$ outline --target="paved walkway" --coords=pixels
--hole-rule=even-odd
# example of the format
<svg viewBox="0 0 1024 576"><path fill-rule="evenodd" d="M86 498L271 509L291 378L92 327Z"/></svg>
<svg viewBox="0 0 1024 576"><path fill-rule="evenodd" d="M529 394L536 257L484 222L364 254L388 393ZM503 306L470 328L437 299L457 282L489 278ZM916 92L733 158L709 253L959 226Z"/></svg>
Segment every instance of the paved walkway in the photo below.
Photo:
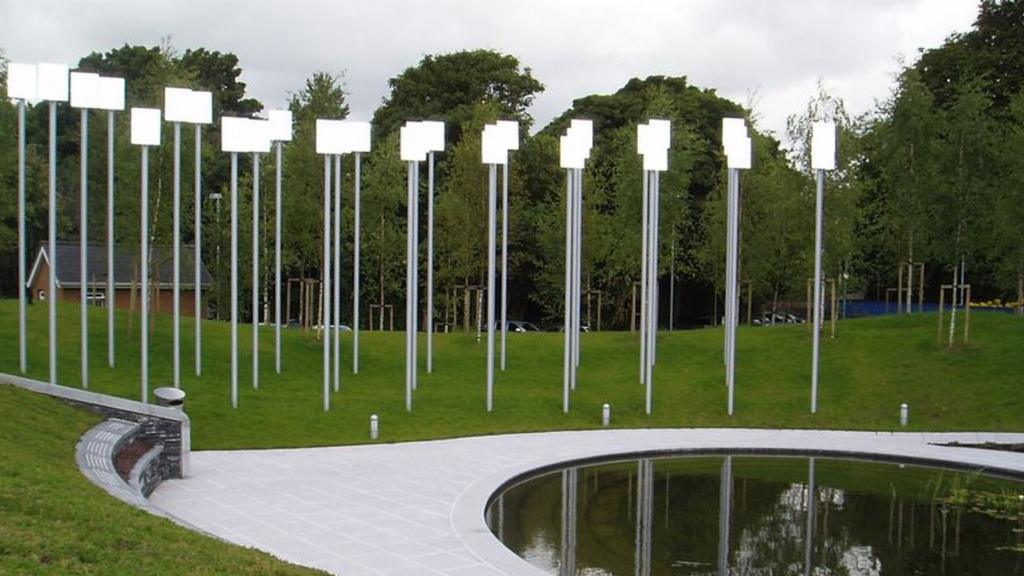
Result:
<svg viewBox="0 0 1024 576"><path fill-rule="evenodd" d="M1024 434L942 434L722 429L660 429L545 433L480 437L428 442L311 449L195 452L190 479L165 481L151 496L151 501L171 515L229 541L261 549L288 561L347 576L376 575L426 575L471 576L541 574L498 542L486 527L483 511L490 496L510 478L557 462L637 452L684 451L719 449L758 451L815 451L908 458L936 462L956 462L1024 474L1024 455L1007 452L938 446L934 443L1024 442Z"/></svg>

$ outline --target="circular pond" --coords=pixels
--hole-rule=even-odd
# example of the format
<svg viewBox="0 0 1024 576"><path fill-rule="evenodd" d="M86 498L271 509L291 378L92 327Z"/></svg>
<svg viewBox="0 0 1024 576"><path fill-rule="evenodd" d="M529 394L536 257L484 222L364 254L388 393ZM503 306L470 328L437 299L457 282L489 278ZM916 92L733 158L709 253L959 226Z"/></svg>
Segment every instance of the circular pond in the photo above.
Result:
<svg viewBox="0 0 1024 576"><path fill-rule="evenodd" d="M861 576L934 575L1024 575L1024 483L971 472L848 459L733 455L645 459L589 464L543 473L510 486L494 497L487 509L487 524L504 544L531 564L554 575L838 575Z"/></svg>

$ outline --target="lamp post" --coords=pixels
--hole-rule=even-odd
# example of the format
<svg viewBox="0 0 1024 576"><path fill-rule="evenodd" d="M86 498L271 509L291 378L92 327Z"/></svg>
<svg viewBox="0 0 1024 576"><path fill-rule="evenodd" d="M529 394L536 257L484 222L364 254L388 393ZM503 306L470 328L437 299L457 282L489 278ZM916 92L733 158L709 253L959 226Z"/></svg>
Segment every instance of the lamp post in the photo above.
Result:
<svg viewBox="0 0 1024 576"><path fill-rule="evenodd" d="M99 79L99 109L107 110L107 275L106 292L108 340L108 367L114 367L115 361L115 283L114 246L115 230L114 226L115 154L115 113L125 109L125 80L120 78L101 77Z"/></svg>
<svg viewBox="0 0 1024 576"><path fill-rule="evenodd" d="M361 154L371 152L371 126L369 122L361 121L344 121L346 148L355 155L354 180L354 219L353 242L354 246L353 257L353 346L352 369L354 374L358 374L359 348L359 340L360 280L360 272L361 178Z"/></svg>
<svg viewBox="0 0 1024 576"><path fill-rule="evenodd" d="M508 236L509 186L508 163L503 165L502 172L503 179L502 186L502 222L501 231L502 245L501 250L502 256L501 271L501 341L500 370L505 371L507 362L507 318L508 286ZM499 120L496 124L503 134L503 138L508 146L510 151L519 149L519 124L515 121Z"/></svg>
<svg viewBox="0 0 1024 576"><path fill-rule="evenodd" d="M660 173L668 168L668 151L671 141L671 125L668 120L652 119L647 125L641 124L637 126L637 148L643 159L643 201L642 234L641 329L641 361L640 382L646 385L645 398L646 414L652 414L653 370L656 359L658 284L658 249L660 182Z"/></svg>
<svg viewBox="0 0 1024 576"><path fill-rule="evenodd" d="M284 142L290 142L293 136L292 113L287 110L271 110L267 113L270 124L270 137L274 144L276 156L275 171L275 237L274 241L275 253L274 275L275 279L274 302L275 350L275 370L276 374L281 374L281 347L280 343L281 327L281 237L282 211L282 147Z"/></svg>
<svg viewBox="0 0 1024 576"><path fill-rule="evenodd" d="M181 287L181 123L196 124L195 206L195 257L196 283L195 287L196 317L195 368L197 376L201 374L201 294L199 274L201 221L201 134L199 125L212 123L212 93L195 91L184 88L167 87L164 91L164 117L174 125L173 222L173 294L172 298L173 316L173 382L176 389L181 387L180 359L181 345L180 325L181 303L180 299Z"/></svg>
<svg viewBox="0 0 1024 576"><path fill-rule="evenodd" d="M580 220L579 214L582 207L582 172L592 144L592 125L591 121L573 120L565 135L560 137L560 166L566 170L566 246L565 269L565 297L563 389L563 411L568 414L570 391L575 389L576 377L579 356L578 323L579 300L578 295Z"/></svg>
<svg viewBox="0 0 1024 576"><path fill-rule="evenodd" d="M27 372L27 318L26 277L25 182L26 173L25 166L25 113L27 101L36 99L38 90L37 66L33 64L19 63L8 63L7 76L7 97L17 100L18 120L18 282L19 314L19 368L23 374Z"/></svg>
<svg viewBox="0 0 1024 576"><path fill-rule="evenodd" d="M48 102L49 121L48 130L49 175L48 180L48 243L50 256L47 292L49 319L49 375L51 384L57 385L57 295L56 280L58 265L58 259L56 246L57 236L56 163L57 127L56 123L58 102L67 102L69 94L69 68L63 64L41 63L37 65L37 97Z"/></svg>
<svg viewBox="0 0 1024 576"><path fill-rule="evenodd" d="M406 282L407 289L406 308L406 410L412 412L412 393L416 389L417 343L417 322L416 318L418 277L417 268L418 244L418 180L419 162L425 160L429 151L429 135L420 122L407 122L400 130L400 159L408 163L407 210L407 259Z"/></svg>
<svg viewBox="0 0 1024 576"><path fill-rule="evenodd" d="M739 170L751 168L751 143L744 120L740 118L723 118L723 130L722 141L727 160L728 173L727 206L726 282L725 329L725 349L726 383L728 391L727 411L730 416L734 413L735 383L735 351L736 329L738 311L737 294L739 247L739 195L740 189Z"/></svg>
<svg viewBox="0 0 1024 576"><path fill-rule="evenodd" d="M148 153L150 146L159 146L161 139L161 113L160 109L142 108L131 108L131 144L141 146L140 237L140 259L142 288L141 327L141 363L140 368L141 402L148 402L148 376L149 288L149 205L148 180L149 176Z"/></svg>
<svg viewBox="0 0 1024 576"><path fill-rule="evenodd" d="M231 400L233 408L237 408L238 402L238 190L237 186L238 172L238 153L253 153L254 160L254 175L258 173L258 154L270 151L270 134L265 121L261 121L244 118L224 117L221 120L221 151L231 153ZM254 187L259 185L254 181Z"/></svg>
<svg viewBox="0 0 1024 576"><path fill-rule="evenodd" d="M812 355L811 413L816 414L818 406L820 336L822 309L822 285L823 228L825 171L836 169L837 141L836 128L834 122L813 122L812 129L811 167L815 171L816 183L815 219L814 284L813 294L814 300L813 316Z"/></svg>
<svg viewBox="0 0 1024 576"><path fill-rule="evenodd" d="M433 245L434 229L434 184L435 152L443 151L445 147L445 123L440 121L425 121L420 123L424 132L425 144L428 150L427 156L428 166L428 228L427 273L427 296L426 349L427 353L426 362L426 370L428 374L432 373L433 363L433 318L434 308L433 303L434 281L433 277L434 265L434 249Z"/></svg>
<svg viewBox="0 0 1024 576"><path fill-rule="evenodd" d="M70 103L72 107L80 109L80 206L79 230L80 250L79 256L80 290L80 338L81 384L86 390L89 386L88 334L88 157L88 113L91 108L98 108L100 104L100 78L97 73L71 72L70 77ZM108 287L111 282L108 277Z"/></svg>

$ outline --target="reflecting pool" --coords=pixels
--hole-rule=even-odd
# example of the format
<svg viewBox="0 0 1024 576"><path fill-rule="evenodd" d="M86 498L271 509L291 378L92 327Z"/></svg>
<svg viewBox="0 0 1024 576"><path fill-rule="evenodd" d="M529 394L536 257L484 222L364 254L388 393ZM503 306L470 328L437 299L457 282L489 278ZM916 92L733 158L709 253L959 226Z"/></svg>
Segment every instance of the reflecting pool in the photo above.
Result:
<svg viewBox="0 0 1024 576"><path fill-rule="evenodd" d="M735 455L644 459L591 464L544 473L515 484L496 496L487 509L487 522L496 536L516 554L553 575L840 575L857 576L938 575L1024 575L1024 483L971 472L848 459Z"/></svg>

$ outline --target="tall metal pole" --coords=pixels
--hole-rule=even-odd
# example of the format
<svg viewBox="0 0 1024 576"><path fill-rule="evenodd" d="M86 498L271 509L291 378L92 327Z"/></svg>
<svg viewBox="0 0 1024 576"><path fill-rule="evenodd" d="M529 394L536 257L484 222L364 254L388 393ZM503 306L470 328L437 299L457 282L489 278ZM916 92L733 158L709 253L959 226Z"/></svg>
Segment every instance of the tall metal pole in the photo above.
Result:
<svg viewBox="0 0 1024 576"><path fill-rule="evenodd" d="M342 206L342 184L343 172L341 155L335 155L334 189L334 200L333 231L334 235L333 294L333 314L332 329L334 333L333 351L334 355L333 384L335 393L340 390L340 342L341 338L340 327L341 316L340 311L341 306L340 293L341 277L340 273L341 263L341 228Z"/></svg>
<svg viewBox="0 0 1024 576"><path fill-rule="evenodd" d="M495 313L494 282L496 262L496 226L497 164L489 164L488 222L488 265L487 288L487 411L491 412L493 408L494 360L494 335Z"/></svg>
<svg viewBox="0 0 1024 576"><path fill-rule="evenodd" d="M434 151L429 151L428 156L428 239L427 262L427 303L426 348L427 352L426 369L428 374L432 373L432 362L433 312L433 294L434 288L433 271L434 265L433 261L434 251L433 243L434 221Z"/></svg>
<svg viewBox="0 0 1024 576"><path fill-rule="evenodd" d="M658 279L659 261L660 213L660 173L656 171L653 175L652 196L652 223L651 255L652 261L651 272L651 312L650 316L651 336L649 349L651 356L651 365L655 366L657 359L657 352L658 320L660 316L660 304Z"/></svg>
<svg viewBox="0 0 1024 576"><path fill-rule="evenodd" d="M140 255L142 288L141 297L141 401L148 404L148 386L149 382L148 369L149 305L149 293L150 289L149 268L149 191L148 146L142 146L141 177L141 219L140 228L141 246Z"/></svg>
<svg viewBox="0 0 1024 576"><path fill-rule="evenodd" d="M331 155L324 155L324 162L323 239L323 263L321 277L321 306L323 350L323 410L328 412L330 405L330 332L327 327L330 317L330 279L331 257Z"/></svg>
<svg viewBox="0 0 1024 576"><path fill-rule="evenodd" d="M507 344L507 303L508 281L508 211L509 207L508 188L508 164L506 163L502 169L503 180L502 189L502 246L501 250L502 256L501 271L501 344L500 367L503 372L506 368Z"/></svg>
<svg viewBox="0 0 1024 576"><path fill-rule="evenodd" d="M282 143L278 140L276 147L275 192L275 305L275 370L277 374L281 374L281 348L280 344L281 328L281 240L282 206Z"/></svg>
<svg viewBox="0 0 1024 576"><path fill-rule="evenodd" d="M819 363L822 295L821 285L822 281L823 225L824 196L825 170L816 170L815 226L814 277L813 300L814 304L813 313L812 354L812 370L811 413L816 414L818 406Z"/></svg>
<svg viewBox="0 0 1024 576"><path fill-rule="evenodd" d="M107 151L107 273L106 294L108 329L108 367L114 367L115 363L115 297L114 240L115 234L114 223L115 149L114 143L115 129L115 112L111 109L107 114L108 126Z"/></svg>
<svg viewBox="0 0 1024 576"><path fill-rule="evenodd" d="M569 397L571 382L572 359L573 357L570 318L572 303L571 283L572 271L572 253L573 191L572 169L566 171L566 187L565 202L566 210L565 249L565 318L563 323L564 339L563 395L563 413L569 413Z"/></svg>
<svg viewBox="0 0 1024 576"><path fill-rule="evenodd" d="M360 309L360 228L361 200L360 196L361 180L361 160L360 153L356 152L355 157L354 198L355 205L354 212L354 243L353 266L353 346L352 369L354 374L358 374L359 344L359 337L360 321L359 317Z"/></svg>
<svg viewBox="0 0 1024 576"><path fill-rule="evenodd" d="M736 290L737 240L737 228L738 220L736 216L738 200L739 170L731 167L728 171L727 226L727 259L726 282L726 303L725 307L726 323L726 373L728 393L728 415L734 415L735 349L735 309L734 305Z"/></svg>
<svg viewBox="0 0 1024 576"><path fill-rule="evenodd" d="M80 112L81 122L80 165L80 221L79 225L80 247L80 331L81 339L80 343L81 379L82 387L88 389L89 385L88 336L88 308L87 291L88 281L87 236L88 182L88 109L83 107Z"/></svg>
<svg viewBox="0 0 1024 576"><path fill-rule="evenodd" d="M49 106L48 146L49 150L48 200L49 204L48 213L48 242L50 262L50 272L48 276L47 297L49 301L49 375L51 384L57 385L57 298L56 278L58 267L58 260L56 242L57 237L56 222L56 164L57 160L56 151L56 123L57 107L56 102L50 101Z"/></svg>
<svg viewBox="0 0 1024 576"><path fill-rule="evenodd" d="M181 144L180 123L174 122L174 138L173 213L173 382L175 388L180 388L180 298L180 217L181 194L180 159L180 148Z"/></svg>
<svg viewBox="0 0 1024 576"><path fill-rule="evenodd" d="M259 299L260 285L259 262L259 224L260 202L259 190L260 160L259 153L253 153L252 215L252 281L251 299L252 333L252 381L254 390L259 388L259 339L258 335L259 323Z"/></svg>
<svg viewBox="0 0 1024 576"><path fill-rule="evenodd" d="M411 266L411 296L411 348L412 356L411 373L413 390L418 389L418 265L419 243L418 235L419 217L418 195L419 189L419 162L415 162L413 166L413 201L412 205L413 215Z"/></svg>
<svg viewBox="0 0 1024 576"><path fill-rule="evenodd" d="M415 333L412 326L414 313L413 290L414 279L413 270L415 256L413 247L414 221L415 185L414 181L415 175L415 162L408 162L407 191L407 258L406 281L407 296L406 301L406 410L412 412L413 376L415 368L414 364L413 351Z"/></svg>
<svg viewBox="0 0 1024 576"><path fill-rule="evenodd" d="M575 240L574 295L573 313L574 317L574 336L575 340L574 351L575 355L574 362L577 370L580 363L581 339L581 286L582 232L582 169L576 169L576 179ZM574 369L574 384L578 377L578 372Z"/></svg>
<svg viewBox="0 0 1024 576"><path fill-rule="evenodd" d="M27 372L27 328L26 267L26 222L25 179L26 175L25 164L25 99L18 99L18 114L18 284L19 306L19 362L20 370L23 374ZM51 244L50 251L54 249Z"/></svg>
<svg viewBox="0 0 1024 576"><path fill-rule="evenodd" d="M237 185L238 175L238 152L231 152L231 159L231 292L230 296L231 302L231 399L233 408L237 408L238 404L238 259L238 189Z"/></svg>
<svg viewBox="0 0 1024 576"><path fill-rule="evenodd" d="M569 288L571 299L567 330L569 331L571 340L571 356L570 387L574 391L577 383L578 355L578 348L579 344L577 320L578 313L577 284L579 249L578 222L579 205L577 199L578 188L577 172L574 168L571 172L572 189L570 197L573 207L570 233L572 250L571 252Z"/></svg>
<svg viewBox="0 0 1024 576"><path fill-rule="evenodd" d="M648 181L649 187L647 196L649 219L648 225L647 252L649 260L647 270L647 340L645 407L647 415L651 414L652 402L653 369L656 344L657 318L656 310L657 282L657 209L658 173L653 171Z"/></svg>
<svg viewBox="0 0 1024 576"><path fill-rule="evenodd" d="M649 260L648 256L649 240L649 217L650 171L644 169L642 177L643 186L642 197L642 227L641 246L642 258L640 299L640 373L639 380L641 384L646 384L647 346L647 302L648 268Z"/></svg>
<svg viewBox="0 0 1024 576"><path fill-rule="evenodd" d="M195 319L195 375L200 376L202 372L202 361L201 330L202 322L206 316L204 312L203 297L201 286L201 265L202 189L201 168L202 164L201 153L201 125L195 124L194 163L194 275Z"/></svg>

